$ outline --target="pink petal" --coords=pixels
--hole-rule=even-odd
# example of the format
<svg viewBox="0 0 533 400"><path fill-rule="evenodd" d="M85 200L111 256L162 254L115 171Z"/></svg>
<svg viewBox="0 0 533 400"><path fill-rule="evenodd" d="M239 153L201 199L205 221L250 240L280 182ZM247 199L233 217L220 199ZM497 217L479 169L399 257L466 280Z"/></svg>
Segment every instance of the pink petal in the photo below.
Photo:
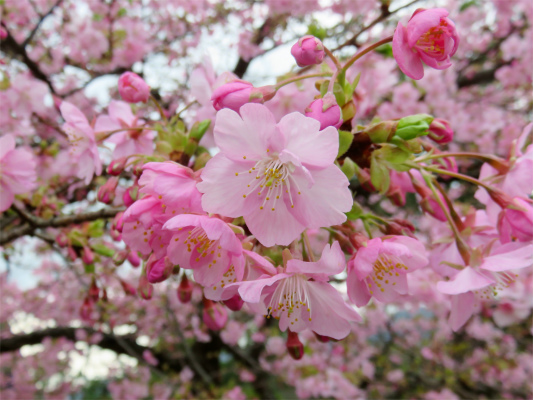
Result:
<svg viewBox="0 0 533 400"><path fill-rule="evenodd" d="M69 102L63 101L60 106L60 111L65 121L75 124L88 124L87 118L85 116L79 109Z"/></svg>
<svg viewBox="0 0 533 400"><path fill-rule="evenodd" d="M121 101L112 100L108 107L109 114L113 119L117 120L121 120L129 126L131 126L135 120L135 116L132 112L130 104L125 102Z"/></svg>
<svg viewBox="0 0 533 400"><path fill-rule="evenodd" d="M372 296L370 294L367 286L365 282L358 279L356 275L353 271L353 269L349 269L347 279L347 291L349 299L358 307L362 307L368 304Z"/></svg>
<svg viewBox="0 0 533 400"><path fill-rule="evenodd" d="M453 331L458 331L468 320L472 316L474 309L475 298L474 294L470 292L466 292L452 297L452 306L450 315L449 319L449 323Z"/></svg>
<svg viewBox="0 0 533 400"><path fill-rule="evenodd" d="M94 131L97 132L114 131L122 128L120 124L114 119L107 115L100 115L96 120ZM117 136L116 134L111 136L108 140L114 143L118 139L113 137ZM126 133L124 131L120 137ZM114 139L113 141L109 139Z"/></svg>
<svg viewBox="0 0 533 400"><path fill-rule="evenodd" d="M0 161L4 158L7 153L15 149L15 145L16 145L14 136L10 134L6 134L8 135L1 136L0 139Z"/></svg>
<svg viewBox="0 0 533 400"><path fill-rule="evenodd" d="M339 141L337 129L329 127L320 132L320 122L312 118L306 117L300 113L294 112L283 117L277 125L287 138L286 149L293 153L309 168L325 168L330 166L335 161L338 151Z"/></svg>
<svg viewBox="0 0 533 400"><path fill-rule="evenodd" d="M413 16L409 21L407 25L407 33L408 43L409 47L414 47L421 36L429 30L430 28L438 26L442 18L448 17L449 13L446 9L442 8L435 8L422 11Z"/></svg>
<svg viewBox="0 0 533 400"><path fill-rule="evenodd" d="M282 273L274 276L256 280L254 281L243 282L239 284L239 293L244 301L250 303L257 303L261 300L261 296L263 289L267 286L271 286L280 280L286 278L292 275L288 274Z"/></svg>
<svg viewBox="0 0 533 400"><path fill-rule="evenodd" d="M398 65L402 72L411 78L417 80L421 79L424 76L423 65L418 55L418 53L414 52L407 42L407 29L399 22L394 34L392 46L393 50L393 55Z"/></svg>
<svg viewBox="0 0 533 400"><path fill-rule="evenodd" d="M484 259L480 268L487 270L496 272L522 268L530 266L533 264L533 245L531 244L520 242L510 242L512 243L505 244L498 248L489 256Z"/></svg>
<svg viewBox="0 0 533 400"><path fill-rule="evenodd" d="M267 142L269 137L274 134L276 121L268 108L260 104L249 104L242 105L240 111L240 115L234 111L229 109L221 109L217 114L214 129L215 142L225 156L235 161L252 160L257 161L263 158L267 155Z"/></svg>
<svg viewBox="0 0 533 400"><path fill-rule="evenodd" d="M437 288L441 293L454 295L476 290L495 284L495 281L481 274L470 267L467 267L462 270L450 281L441 281L437 283Z"/></svg>
<svg viewBox="0 0 533 400"><path fill-rule="evenodd" d="M300 260L294 259L288 261L286 271L289 273L316 274L324 274L328 276L334 275L342 272L346 266L345 256L340 247L339 243L336 240L332 245L326 244L322 252L322 255L320 260L316 262L305 262Z"/></svg>

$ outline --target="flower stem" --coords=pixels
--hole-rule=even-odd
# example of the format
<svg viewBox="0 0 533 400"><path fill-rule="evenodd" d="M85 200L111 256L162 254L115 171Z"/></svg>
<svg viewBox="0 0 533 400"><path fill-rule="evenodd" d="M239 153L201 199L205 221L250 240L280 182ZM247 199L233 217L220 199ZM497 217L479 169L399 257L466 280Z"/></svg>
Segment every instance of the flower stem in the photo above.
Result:
<svg viewBox="0 0 533 400"><path fill-rule="evenodd" d="M167 123L168 121L168 119L163 109L158 101L151 95L150 94L150 98L154 103L158 109L159 112L163 120Z"/></svg>
<svg viewBox="0 0 533 400"><path fill-rule="evenodd" d="M315 262L315 258L310 244L309 238L307 234L307 230L303 230L305 231L302 233L305 245L307 249L308 255L309 258L311 262Z"/></svg>
<svg viewBox="0 0 533 400"><path fill-rule="evenodd" d="M393 37L394 36L389 36L373 44L357 53L351 58L347 61L342 70L345 71L352 65L360 58L371 51L382 45L392 41Z"/></svg>
<svg viewBox="0 0 533 400"><path fill-rule="evenodd" d="M331 76L331 73L313 73L315 74L310 74L299 76L293 77L282 81L275 85L275 89L277 90L286 85L295 82L309 78L318 77L327 77Z"/></svg>
<svg viewBox="0 0 533 400"><path fill-rule="evenodd" d="M325 52L333 62L338 70L342 69L342 66L340 62L339 61L328 48L324 46L324 50Z"/></svg>

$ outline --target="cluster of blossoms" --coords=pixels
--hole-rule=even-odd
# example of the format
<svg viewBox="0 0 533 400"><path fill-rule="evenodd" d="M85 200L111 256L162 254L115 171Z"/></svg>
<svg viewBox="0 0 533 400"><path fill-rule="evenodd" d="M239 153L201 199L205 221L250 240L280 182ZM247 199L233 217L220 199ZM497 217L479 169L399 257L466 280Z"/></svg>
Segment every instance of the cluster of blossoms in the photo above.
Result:
<svg viewBox="0 0 533 400"><path fill-rule="evenodd" d="M523 105L508 95L510 90L527 92L532 82L518 84L505 74L506 68L521 74L531 55L520 50L531 31L527 25L502 26L494 44L475 43L464 32L477 6L455 15L442 8L415 10L407 22L384 27L382 40L367 43L351 56L338 58L317 27L294 42L290 51L298 67L272 85L257 86L243 79L240 69L216 75L208 58L189 74L190 93L173 96L163 93L148 79L125 69L159 47L147 40L142 51L132 43L142 29L142 20L124 19L116 5L91 5L95 27L81 26L96 45L70 54L64 62L82 65L92 78L102 71L119 71L118 87L105 112L96 112L71 81L59 89L58 67L48 63L52 51L43 44L24 51L39 60L29 64L31 74L54 77L37 84L28 97L23 74L9 81L0 94L8 112L0 117L9 133L0 137L0 222L7 227L0 237L8 267L17 247L10 242L29 234L46 244L42 283L27 296L41 305L20 310L44 315L47 302L56 305L62 289L73 292L48 318L70 329L59 332L43 324L43 337L66 337L112 349L121 348L147 366L136 376L132 370L107 387L114 397L185 396L195 378L213 389L202 363L209 363L210 344L243 359L249 370L239 372L239 381L252 382L263 372L282 374L300 397L358 398L376 375L391 386L372 385L372 393L392 397L409 383L393 343L406 353L415 348L419 365L443 364L446 371L463 368L447 355L467 356L472 380L513 380L498 389L508 397L522 396L529 371L520 339L532 333L529 325L533 251L533 163L532 124L518 114ZM487 88L478 104L476 91L461 90L481 78L465 62L473 51L482 48L480 60L502 43L497 73L505 91ZM239 38L240 66L263 53L259 37L272 34L266 22L259 35L243 32ZM1 33L10 50L23 43L11 24L24 25L24 20L3 23ZM8 325L17 319L17 289L2 281L12 301L0 320ZM50 252L58 253L72 270L63 289L51 277L61 273ZM460 350L457 331L498 348ZM178 25L164 23L165 41L187 34L189 20L184 16ZM2 373L0 383L15 399L25 383ZM287 17L287 1L265 1L273 20ZM151 380L150 369L180 371L165 384ZM212 17L188 3L177 9L204 22ZM76 351L71 342L49 342L54 354ZM248 341L257 345L253 359L232 348ZM137 341L113 336L124 326L136 330ZM49 380L64 364L53 361L42 372ZM246 395L238 388L229 392L205 395L242 399ZM434 389L425 398L454 398L455 393ZM506 368L492 362L488 371L480 365L488 357L500 357ZM351 8L350 2L336 1L331 10L345 13ZM198 362L188 345L193 339L203 357ZM521 327L516 339L504 331L510 325ZM126 42L118 32L113 39L113 24L129 34ZM83 321L75 334L67 317ZM53 389L58 396L72 390L66 387ZM177 337L164 337L166 328L176 332ZM451 57L461 57L455 73ZM503 16L513 13L498 2ZM2 339L18 339L1 330ZM166 55L178 58L175 46Z"/></svg>

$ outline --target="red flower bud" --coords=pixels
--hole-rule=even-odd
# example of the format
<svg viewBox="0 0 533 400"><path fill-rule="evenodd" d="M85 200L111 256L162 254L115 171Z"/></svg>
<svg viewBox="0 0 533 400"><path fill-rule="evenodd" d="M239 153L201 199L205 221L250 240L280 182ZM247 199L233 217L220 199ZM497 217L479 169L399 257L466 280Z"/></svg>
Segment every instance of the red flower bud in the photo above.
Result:
<svg viewBox="0 0 533 400"><path fill-rule="evenodd" d="M335 96L331 93L327 93L323 98L315 100L305 109L305 115L314 119L320 122L320 131L330 126L337 128L341 126L343 121L341 109L336 102Z"/></svg>
<svg viewBox="0 0 533 400"><path fill-rule="evenodd" d="M436 118L430 124L428 137L438 144L444 144L448 143L452 141L454 136L454 132L451 127L448 121Z"/></svg>
<svg viewBox="0 0 533 400"><path fill-rule="evenodd" d="M84 263L85 264L90 264L94 263L94 254L90 248L91 247L85 246L83 246L82 253L82 260Z"/></svg>
<svg viewBox="0 0 533 400"><path fill-rule="evenodd" d="M291 357L296 360L300 360L304 354L304 347L299 338L297 333L288 330L288 336L286 344L286 347Z"/></svg>
<svg viewBox="0 0 533 400"><path fill-rule="evenodd" d="M180 302L185 304L186 303L190 302L192 295L193 288L189 280L188 279L186 274L183 274L182 279L179 286L177 290L177 296Z"/></svg>
<svg viewBox="0 0 533 400"><path fill-rule="evenodd" d="M108 204L112 203L115 197L115 190L118 184L118 178L113 177L108 179L108 180L104 185L99 188L97 195L98 201L103 203Z"/></svg>
<svg viewBox="0 0 533 400"><path fill-rule="evenodd" d="M114 160L109 164L107 168L107 172L109 175L116 176L120 175L123 172L128 160L128 158L127 157L124 157Z"/></svg>
<svg viewBox="0 0 533 400"><path fill-rule="evenodd" d="M223 302L230 310L235 311L239 311L242 307L244 303L244 302L238 293L231 298L227 300L223 301Z"/></svg>

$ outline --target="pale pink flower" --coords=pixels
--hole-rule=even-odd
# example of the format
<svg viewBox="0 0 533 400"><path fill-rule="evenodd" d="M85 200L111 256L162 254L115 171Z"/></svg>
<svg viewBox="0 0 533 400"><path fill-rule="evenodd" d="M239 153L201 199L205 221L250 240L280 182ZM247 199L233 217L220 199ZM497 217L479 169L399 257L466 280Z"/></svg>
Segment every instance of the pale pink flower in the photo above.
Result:
<svg viewBox="0 0 533 400"><path fill-rule="evenodd" d="M34 189L36 185L36 161L33 154L28 150L23 148L15 149L15 140L13 136L9 134L1 137L0 139L0 212L7 210L13 202L15 194L21 194L26 193Z"/></svg>
<svg viewBox="0 0 533 400"><path fill-rule="evenodd" d="M69 102L63 101L60 106L60 110L65 122L62 127L67 135L71 145L71 153L76 159L76 164L78 167L77 176L85 181L85 185L89 183L95 174L100 175L102 171L102 165L99 157L98 150L95 139L95 134L93 128L88 122L86 117L79 109Z"/></svg>
<svg viewBox="0 0 533 400"><path fill-rule="evenodd" d="M422 61L427 65L436 69L445 69L451 66L450 57L454 55L459 44L459 37L456 31L454 23L447 17L449 12L442 8L425 10L417 10L405 27L399 22L395 32L392 45L394 57L402 71L408 76L416 80L421 79L424 74Z"/></svg>
<svg viewBox="0 0 533 400"><path fill-rule="evenodd" d="M233 282L242 280L244 269L244 259L242 253L242 245L229 225L220 219L203 215L183 214L172 218L164 224L163 228L172 234L166 250L168 256L172 263L186 269L193 269L195 280L206 288L206 292L215 289L217 285L223 287Z"/></svg>
<svg viewBox="0 0 533 400"><path fill-rule="evenodd" d="M310 329L318 334L336 339L342 339L350 333L350 321L361 321L360 317L355 310L345 303L338 291L328 283L329 276L337 274L343 271L345 267L345 257L337 241L330 246L326 245L323 250L321 259L316 262L306 262L294 259L287 261L286 269L280 268L275 275L266 274L253 281L240 282L233 285L239 287L238 291L244 301L248 303L262 303L266 308L266 314L279 320L279 327L283 332L288 328L293 332L300 332L306 329Z"/></svg>
<svg viewBox="0 0 533 400"><path fill-rule="evenodd" d="M242 215L250 230L264 246L287 245L301 234L305 228L317 228L339 224L346 220L345 212L350 210L353 203L346 176L334 164L338 150L338 132L331 126L319 132L320 122L297 113L286 115L277 125L271 112L264 105L246 104L240 110L240 115L230 110L219 110L215 125L215 140L221 152L208 162L201 175L202 181L197 186L202 194L202 206L205 211L235 218Z"/></svg>
<svg viewBox="0 0 533 400"><path fill-rule="evenodd" d="M438 282L437 289L444 294L453 295L451 311L449 322L452 329L456 331L463 326L473 313L477 302L496 298L499 292L513 284L518 276L508 271L527 267L533 265L533 245L525 243L514 242L505 244L495 248L490 246L484 249L491 252L483 255L482 250L475 249L471 261L471 265L467 266L454 276L451 280Z"/></svg>
<svg viewBox="0 0 533 400"><path fill-rule="evenodd" d="M113 131L123 129L123 131L114 134L105 142L114 143L116 146L113 152L113 158L116 159L137 154L152 155L154 146L153 141L156 135L155 131L148 130L128 129L131 128L139 128L144 126L144 120L140 119L132 113L130 105L125 102L112 100L108 108L109 115L102 115L97 118L94 130L98 132Z"/></svg>
<svg viewBox="0 0 533 400"><path fill-rule="evenodd" d="M373 296L380 302L390 302L395 300L401 295L408 293L408 287L407 274L425 266L428 262L424 245L416 239L404 236L388 236L369 240L366 244L359 248L355 256L348 263L347 289L350 300L360 307L366 305Z"/></svg>
<svg viewBox="0 0 533 400"><path fill-rule="evenodd" d="M499 215L498 222L498 230L500 233L500 241L503 243L507 243L514 239L523 242L529 242L533 241L533 207L529 201L516 196L507 207L503 208Z"/></svg>

